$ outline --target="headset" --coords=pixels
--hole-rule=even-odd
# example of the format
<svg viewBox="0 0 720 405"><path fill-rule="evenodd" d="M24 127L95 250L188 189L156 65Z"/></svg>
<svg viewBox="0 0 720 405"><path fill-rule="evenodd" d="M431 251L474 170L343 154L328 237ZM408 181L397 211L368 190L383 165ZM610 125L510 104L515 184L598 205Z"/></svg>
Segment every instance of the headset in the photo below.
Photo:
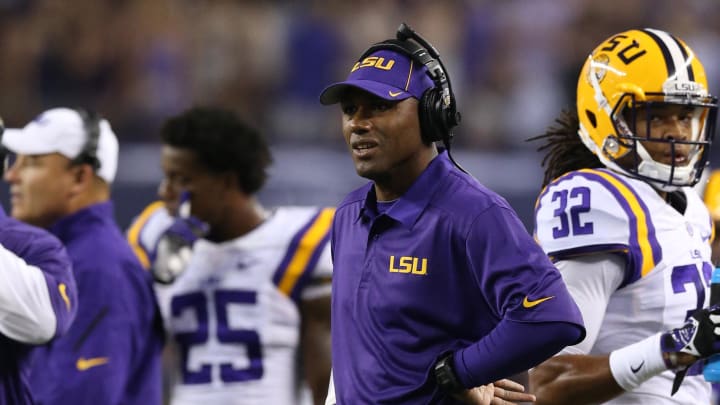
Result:
<svg viewBox="0 0 720 405"><path fill-rule="evenodd" d="M457 110L455 97L452 90L450 78L447 74L438 52L431 44L406 24L402 23L397 30L396 39L387 40L373 45L365 51L359 60L363 59L376 51L384 49L395 51L408 56L414 61L427 67L428 75L433 81L435 86L425 91L419 102L419 116L422 141L428 144L438 141L442 141L445 147L449 152L453 134L453 128L461 122L461 115Z"/></svg>
<svg viewBox="0 0 720 405"><path fill-rule="evenodd" d="M75 108L75 110L81 118L86 136L86 141L79 155L74 159L75 163L86 163L91 165L94 171L97 171L101 165L99 158L97 157L100 133L100 124L101 118L95 111L82 108Z"/></svg>

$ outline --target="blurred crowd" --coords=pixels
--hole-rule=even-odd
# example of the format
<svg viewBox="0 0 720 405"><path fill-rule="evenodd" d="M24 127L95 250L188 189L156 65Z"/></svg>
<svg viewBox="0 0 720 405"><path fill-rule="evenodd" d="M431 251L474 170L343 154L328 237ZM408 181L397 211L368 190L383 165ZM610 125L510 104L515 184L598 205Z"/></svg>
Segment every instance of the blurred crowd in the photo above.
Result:
<svg viewBox="0 0 720 405"><path fill-rule="evenodd" d="M670 0L445 0L267 1L233 0L0 0L0 112L9 126L22 124L44 109L60 105L93 107L111 120L122 142L157 142L156 131L163 118L195 104L227 105L265 131L274 143L341 145L336 109L321 107L316 99L324 85L343 78L368 43L392 37L400 22L407 22L436 46L449 70L464 120L456 138L460 147L504 150L527 147L523 140L544 130L562 108L570 106L580 66L594 45L612 33L635 27L654 27L670 31L687 41L704 61L715 94L720 93L720 2L703 0L674 1Z"/></svg>

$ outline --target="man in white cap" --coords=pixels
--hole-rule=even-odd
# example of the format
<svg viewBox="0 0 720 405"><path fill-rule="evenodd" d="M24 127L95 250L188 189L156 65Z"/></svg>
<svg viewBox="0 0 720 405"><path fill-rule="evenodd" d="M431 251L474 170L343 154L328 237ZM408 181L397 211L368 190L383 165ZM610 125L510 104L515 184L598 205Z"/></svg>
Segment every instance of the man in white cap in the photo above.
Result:
<svg viewBox="0 0 720 405"><path fill-rule="evenodd" d="M79 306L76 319L67 334L38 352L30 376L30 386L38 404L159 404L161 384L160 354L162 346L162 332L156 318L157 310L149 274L143 270L114 220L113 207L110 197L110 187L116 173L118 156L118 141L108 122L86 111L62 108L45 111L22 129L8 130L2 140L3 145L17 156L5 174L5 179L10 185L12 216L22 221L48 229L64 243L71 258L78 289Z"/></svg>

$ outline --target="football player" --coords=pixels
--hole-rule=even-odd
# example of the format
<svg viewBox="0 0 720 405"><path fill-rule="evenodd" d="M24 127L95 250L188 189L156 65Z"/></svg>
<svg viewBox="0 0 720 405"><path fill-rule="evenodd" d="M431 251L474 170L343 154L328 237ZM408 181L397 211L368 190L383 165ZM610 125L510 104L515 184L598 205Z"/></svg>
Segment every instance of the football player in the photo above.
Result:
<svg viewBox="0 0 720 405"><path fill-rule="evenodd" d="M545 134L535 138L546 142L539 150L546 151L544 188L536 203L536 238L556 264L583 315L588 334L580 344L567 348L530 372L530 384L539 404L709 404L710 386L701 376L701 360L717 351L717 308L707 308L711 262L711 218L705 205L693 188L707 163L717 111L717 99L709 95L705 71L696 54L683 41L669 33L654 29L624 31L607 39L591 52L580 73L577 89L577 112L566 113Z"/></svg>
<svg viewBox="0 0 720 405"><path fill-rule="evenodd" d="M60 241L47 232L16 220L6 215L5 211L0 206L0 303L0 405L30 405L35 403L28 382L28 378L34 348L47 343L66 332L74 319L77 309L77 292L75 280L72 273L70 259ZM0 147L0 175L3 171L6 154L4 149ZM0 137L4 129L0 119Z"/></svg>
<svg viewBox="0 0 720 405"><path fill-rule="evenodd" d="M172 404L295 404L301 401L300 374L311 389L315 404L324 403L330 370L329 319L331 268L328 233L335 210L304 207L280 207L273 210L265 209L255 196L264 183L271 156L264 139L230 112L218 109L196 108L168 120L162 128L162 166L165 176L158 191L162 201L149 206L128 230L128 237L140 259L156 272L156 290L166 328L180 352L180 378L172 393ZM298 354L302 357L303 374L298 371ZM190 207L184 214L182 207Z"/></svg>

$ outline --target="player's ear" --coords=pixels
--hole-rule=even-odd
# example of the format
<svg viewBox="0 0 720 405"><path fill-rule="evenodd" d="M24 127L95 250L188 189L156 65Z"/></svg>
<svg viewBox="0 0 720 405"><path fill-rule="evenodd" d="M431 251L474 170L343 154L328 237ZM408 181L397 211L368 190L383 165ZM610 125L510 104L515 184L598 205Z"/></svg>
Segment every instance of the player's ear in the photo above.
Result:
<svg viewBox="0 0 720 405"><path fill-rule="evenodd" d="M220 180L224 189L227 190L235 190L239 189L239 180L237 174L233 171L226 171L219 176L221 176Z"/></svg>
<svg viewBox="0 0 720 405"><path fill-rule="evenodd" d="M72 170L74 170L74 181L78 184L82 184L86 185L91 183L94 179L95 175L93 168L88 164L79 164L73 166Z"/></svg>

